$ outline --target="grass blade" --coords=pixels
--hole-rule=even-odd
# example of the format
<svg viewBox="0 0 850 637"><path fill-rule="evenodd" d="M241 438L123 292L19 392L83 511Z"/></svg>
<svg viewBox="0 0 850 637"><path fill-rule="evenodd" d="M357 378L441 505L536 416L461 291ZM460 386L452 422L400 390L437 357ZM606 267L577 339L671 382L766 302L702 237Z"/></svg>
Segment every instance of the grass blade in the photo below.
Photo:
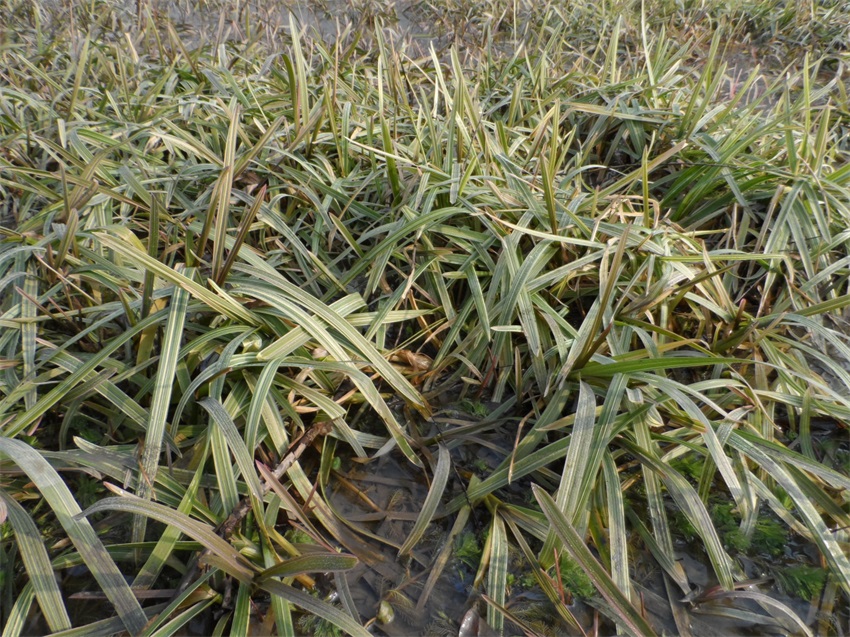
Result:
<svg viewBox="0 0 850 637"><path fill-rule="evenodd" d="M185 290L175 287L173 292L169 314L165 327L162 344L162 354L156 378L154 390L142 453L139 481L137 487L137 494L144 499L150 499L153 493L153 487L159 466L163 437L166 429L168 412L170 406L178 355L182 337L189 297ZM144 517L135 517L133 525L133 541L141 541L144 537L146 525Z"/></svg>
<svg viewBox="0 0 850 637"><path fill-rule="evenodd" d="M574 561L579 564L611 607L614 613L612 618L632 635L649 637L657 634L616 585L609 575L594 557L580 537L549 495L539 485L532 485L532 490L546 517Z"/></svg>
<svg viewBox="0 0 850 637"><path fill-rule="evenodd" d="M0 451L19 466L36 485L60 523L120 617L125 628L132 634L139 633L148 621L140 605L123 576L107 552L88 520L80 518L81 510L68 488L57 473L40 454L21 441L4 438L0 438Z"/></svg>
<svg viewBox="0 0 850 637"><path fill-rule="evenodd" d="M45 619L53 632L71 628L71 622L61 595L49 557L42 542L40 533L35 523L30 516L19 503L0 489L0 503L4 504L29 580Z"/></svg>
<svg viewBox="0 0 850 637"><path fill-rule="evenodd" d="M117 487L110 485L110 489L120 494L120 497L104 498L77 515L81 519L101 511L122 511L146 516L177 528L209 549L218 559L218 564L228 573L240 581L250 581L255 573L253 566L236 550L216 533L213 528L161 504L144 500L124 491Z"/></svg>
<svg viewBox="0 0 850 637"><path fill-rule="evenodd" d="M421 510L411 531L398 553L399 557L405 556L416 546L432 520L443 497L450 471L451 461L449 450L443 444L438 447L438 458L430 489Z"/></svg>

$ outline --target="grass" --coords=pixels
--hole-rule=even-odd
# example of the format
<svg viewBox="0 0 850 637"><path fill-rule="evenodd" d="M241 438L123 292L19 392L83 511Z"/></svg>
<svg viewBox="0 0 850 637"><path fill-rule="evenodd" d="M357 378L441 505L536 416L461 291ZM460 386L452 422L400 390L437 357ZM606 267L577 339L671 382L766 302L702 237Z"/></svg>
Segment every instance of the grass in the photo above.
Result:
<svg viewBox="0 0 850 637"><path fill-rule="evenodd" d="M8 22L0 48L0 287L0 616L4 637L30 633L167 635L206 620L204 633L351 634L422 629L461 570L473 612L499 633L554 631L700 634L700 612L810 635L848 630L848 498L850 185L846 43L850 16L844 3L615 1L537 7L518 1L440 1L416 9L437 33L431 44L391 37L406 14L403 5L367 3L359 23L329 40L252 3L184 3L199 21L178 29L155 4L139 3L138 15L98 0L77 4L1 1ZM794 538L778 586L758 581L740 551L762 541L769 522L771 536ZM678 560L682 524L716 587L702 591ZM391 498L369 483L391 459L417 478ZM102 605L89 615L70 586L76 578ZM357 516L340 503L340 488L368 513ZM648 560L660 576L653 586L637 574ZM656 596L668 605L654 615L642 600ZM780 590L805 599L804 614ZM545 601L530 610L521 592Z"/></svg>

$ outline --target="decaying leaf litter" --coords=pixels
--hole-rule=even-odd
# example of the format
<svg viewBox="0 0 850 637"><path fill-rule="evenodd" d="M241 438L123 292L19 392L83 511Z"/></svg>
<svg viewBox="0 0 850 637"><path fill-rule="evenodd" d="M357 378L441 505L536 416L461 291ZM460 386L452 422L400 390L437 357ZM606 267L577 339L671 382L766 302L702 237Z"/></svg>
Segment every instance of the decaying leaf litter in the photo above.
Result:
<svg viewBox="0 0 850 637"><path fill-rule="evenodd" d="M847 8L842 4L609 2L536 5L504 0L293 7L220 2L122 5L4 1L0 127L2 331L0 335L0 612L4 634L364 634L687 634L742 633L841 634L848 631L848 472L848 197Z"/></svg>

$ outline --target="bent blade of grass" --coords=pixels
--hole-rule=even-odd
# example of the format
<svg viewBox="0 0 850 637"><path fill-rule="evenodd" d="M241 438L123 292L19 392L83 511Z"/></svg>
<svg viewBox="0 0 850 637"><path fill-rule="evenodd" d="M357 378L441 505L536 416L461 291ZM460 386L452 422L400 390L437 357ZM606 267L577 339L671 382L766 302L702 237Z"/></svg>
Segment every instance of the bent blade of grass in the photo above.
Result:
<svg viewBox="0 0 850 637"><path fill-rule="evenodd" d="M160 215L161 205L158 196L154 195L151 198L151 203L149 215L148 240L148 254L153 258L157 258L160 250L159 244L160 220ZM140 315L145 316L149 314L152 304L152 295L154 291L155 277L154 272L147 271L144 277L144 283L142 291L142 301Z"/></svg>
<svg viewBox="0 0 850 637"><path fill-rule="evenodd" d="M747 364L751 361L734 358L711 356L694 356L675 357L671 356L633 360L626 360L610 362L598 362L590 363L581 369L581 377L609 378L617 374L629 375L639 372L669 369L678 369L719 365Z"/></svg>
<svg viewBox="0 0 850 637"><path fill-rule="evenodd" d="M461 207L436 208L424 214L418 214L403 224L399 224L361 258L355 262L340 281L341 285L348 285L366 270L372 267L375 263L380 261L381 257L385 252L394 250L402 239L408 239L418 233L421 229L436 226L446 218L459 215L468 215L470 211ZM300 244L300 240L296 245Z"/></svg>
<svg viewBox="0 0 850 637"><path fill-rule="evenodd" d="M538 329L537 317L531 295L528 290L528 281L533 279L551 260L557 246L551 243L539 244L533 248L521 265L517 268L516 257L511 242L506 245L503 255L508 257L508 272L511 278L511 288L502 301L503 309L501 320L503 324L512 324L514 311L518 315L532 360L532 365L538 385L544 389L544 394L549 387L546 369L542 359L541 336Z"/></svg>
<svg viewBox="0 0 850 637"><path fill-rule="evenodd" d="M147 588L153 585L172 554L182 534L176 527L170 526L163 532L142 568L137 573L132 585L135 588ZM196 496L198 488L204 475L204 465L209 452L209 438L207 438L202 449L197 452L198 468L175 510L188 516L199 501Z"/></svg>
<svg viewBox="0 0 850 637"><path fill-rule="evenodd" d="M252 588L249 584L239 583L233 614L230 624L231 635L245 635L249 634L250 618L250 603Z"/></svg>
<svg viewBox="0 0 850 637"><path fill-rule="evenodd" d="M481 331L488 343L492 338L490 332L491 327L488 309L484 297L481 284L474 267L471 262L465 272L470 291L478 314L478 319L481 325Z"/></svg>
<svg viewBox="0 0 850 637"><path fill-rule="evenodd" d="M591 104L589 103L568 101L564 103L568 111L574 111L618 119L622 120L661 124L665 123L663 119L649 117L645 115L623 111L616 111L613 107Z"/></svg>
<svg viewBox="0 0 850 637"><path fill-rule="evenodd" d="M693 590L682 565L675 560L675 554L671 547L669 528L665 535L656 531L656 535L661 536L664 547L659 543L635 511L631 508L626 508L626 515L631 523L631 530L635 531L658 564L663 570L668 580L679 587L683 596L690 594ZM653 526L658 526L653 517ZM668 528L664 519L664 528ZM668 596L670 592L668 588Z"/></svg>
<svg viewBox="0 0 850 637"><path fill-rule="evenodd" d="M509 547L505 530L505 524L502 516L497 513L493 517L488 544L490 548L490 553L488 563L487 590L490 597L500 606L505 605L508 569ZM499 634L503 634L504 628L504 615L498 608L488 605L487 614L487 620L490 626Z"/></svg>
<svg viewBox="0 0 850 637"><path fill-rule="evenodd" d="M108 379L93 385L93 389L116 407L119 411L141 427L147 427L150 415L134 400ZM51 356L51 361L72 374L85 364L82 360L66 352L59 352ZM93 383L97 378L97 373L92 371L80 382L87 383Z"/></svg>
<svg viewBox="0 0 850 637"><path fill-rule="evenodd" d="M596 467L588 467L588 461L591 457L591 449L593 442L593 434L596 423L596 404L593 389L583 380L580 384L578 402L575 418L570 437L562 475L556 496L556 501L560 510L573 525L579 525L579 518L583 512L577 508L580 498L579 487L585 480L585 472L589 469L595 471ZM553 529L549 534L541 552L540 561L546 569L555 563L554 551L557 547L556 540L557 536Z"/></svg>
<svg viewBox="0 0 850 637"><path fill-rule="evenodd" d="M646 496L646 503L652 526L651 534L630 507L628 511L633 527L643 539L645 545L671 580L675 582L685 594L689 593L691 588L684 570L675 560L672 538L659 477L655 472L643 470L642 473ZM637 444L658 454L657 447L651 437L650 424L656 424L660 418L654 407L645 415L635 420L632 427ZM669 596L671 591L665 580L665 587ZM670 608L674 608L673 601Z"/></svg>
<svg viewBox="0 0 850 637"><path fill-rule="evenodd" d="M32 604L36 599L34 588L31 582L27 582L18 593L18 596L10 610L4 617L5 624L2 633L2 637L18 637L24 633ZM120 630L121 626L120 621L115 629Z"/></svg>
<svg viewBox="0 0 850 637"><path fill-rule="evenodd" d="M192 132L167 119L161 121L165 127L171 130L173 134L158 132L154 133L156 138L183 150L190 156L206 160L209 164L219 167L223 167L221 158L216 155L215 152L206 147L201 141L192 136Z"/></svg>
<svg viewBox="0 0 850 637"><path fill-rule="evenodd" d="M727 599L731 600L742 599L754 601L767 611L780 623L794 634L801 634L807 637L813 637L813 634L804 621L790 607L766 594L757 591L741 590L736 590L722 593L717 597L720 599Z"/></svg>
<svg viewBox="0 0 850 637"><path fill-rule="evenodd" d="M109 637L118 634L122 631L122 625L119 618L113 618L98 620L86 625L51 634L51 637ZM144 610L147 617L152 617L162 610L166 605L165 603L147 607Z"/></svg>
<svg viewBox="0 0 850 637"><path fill-rule="evenodd" d="M382 377L414 407L426 416L431 410L421 395L397 369L388 363L372 344L368 341L347 321L330 307L308 294L302 289L285 280L282 276L273 277L264 272L257 272L257 276L279 289L283 296L302 305L339 333L356 348L358 354L378 371ZM240 283L239 288L247 284ZM260 357L262 361L262 351Z"/></svg>
<svg viewBox="0 0 850 637"><path fill-rule="evenodd" d="M409 436L400 425L371 380L357 368L367 362L373 365L383 379L406 397L413 397L413 407L419 406L420 410L429 411L428 405L411 384L367 341L346 320L313 298L310 309L316 308L322 321L317 320L302 310L298 305L299 296L302 301L309 296L304 293L289 298L279 293L252 284L240 282L239 289L257 298L265 300L275 307L283 311L315 338L339 363L344 373L349 376L357 388L380 415L403 454L417 466L422 466L422 461L412 449ZM331 335L325 327L325 323L348 338L358 348L352 355L344 349L340 340ZM258 359L265 362L268 348L257 355Z"/></svg>
<svg viewBox="0 0 850 637"><path fill-rule="evenodd" d="M592 432L593 439L588 452L589 456L581 482L575 485L579 497L574 506L575 511L585 510L593 492L605 456L610 455L609 446L615 427L617 417L630 379L624 375L617 375L612 378L605 390L605 398L595 427ZM649 409L649 405L644 405L631 411L631 417L638 417L642 409ZM584 525L587 518L580 519ZM577 528L583 530L583 525Z"/></svg>
<svg viewBox="0 0 850 637"><path fill-rule="evenodd" d="M447 506L447 511L454 511L471 502L474 504L481 499L515 480L561 459L566 455L570 439L564 438L548 445L521 458L512 464L508 464L496 470L484 480L469 486L466 493L459 496L452 500Z"/></svg>
<svg viewBox="0 0 850 637"><path fill-rule="evenodd" d="M196 602L175 616L153 633L147 632L144 634L152 637L171 637L176 634L181 634L181 629L216 602L215 598ZM196 590L193 586L189 588L194 592ZM240 584L240 590L244 585ZM165 615L164 611L159 615ZM211 568L209 572L214 572ZM181 599L184 599L181 595Z"/></svg>
<svg viewBox="0 0 850 637"><path fill-rule="evenodd" d="M341 605L350 616L356 620L359 616L359 611L352 595L348 581L343 573L338 572L334 574L334 582L336 586Z"/></svg>
<svg viewBox="0 0 850 637"><path fill-rule="evenodd" d="M274 577L283 578L303 573L318 572L336 572L350 570L358 564L358 559L354 556L334 553L320 554L311 553L287 559L274 566L266 569L255 577L255 582L259 584Z"/></svg>
<svg viewBox="0 0 850 637"><path fill-rule="evenodd" d="M252 454L247 448L230 415L218 400L208 396L199 403L210 415L221 431L252 495L259 500L263 497L263 490L255 471Z"/></svg>
<svg viewBox="0 0 850 637"><path fill-rule="evenodd" d="M291 40L291 46L293 62L287 55L284 59L290 74L290 82L291 100L295 112L294 117L295 131L298 132L307 125L308 115L310 109L307 76L307 63L302 50L301 43L302 32L297 25L297 20L294 14L290 12L288 16Z"/></svg>
<svg viewBox="0 0 850 637"><path fill-rule="evenodd" d="M295 327L264 348L259 355L260 360L273 360L280 359L290 354L310 341L311 335L300 325ZM362 318L356 319L350 314L366 305L363 299L359 294L351 294L330 304L329 307L341 317L355 325L361 325ZM355 315L361 317L363 315Z"/></svg>
<svg viewBox="0 0 850 637"><path fill-rule="evenodd" d="M291 603L327 621L347 634L353 637L372 637L372 634L345 612L334 606L309 594L272 579L261 582L260 587L273 595L279 596Z"/></svg>
<svg viewBox="0 0 850 637"><path fill-rule="evenodd" d="M746 440L736 432L732 432L729 439L729 444L755 462L775 480L793 500L804 523L811 532L814 540L821 550L824 557L831 567L833 573L838 579L838 583L846 593L850 594L850 561L834 533L826 525L814 505L794 478L780 463L775 461L755 445Z"/></svg>
<svg viewBox="0 0 850 637"><path fill-rule="evenodd" d="M253 455L260 435L260 422L263 416L263 412L268 408L271 400L269 393L275 380L279 365L278 361L273 360L264 366L253 386L249 382L252 392L250 405L245 423L244 436L244 441L249 453ZM277 448L278 437L267 424L267 429Z"/></svg>
<svg viewBox="0 0 850 637"><path fill-rule="evenodd" d="M70 93L66 116L67 120L75 120L74 114L76 103L88 62L89 52L89 46L91 42L90 35L84 39L83 45L77 60L74 83Z"/></svg>
<svg viewBox="0 0 850 637"><path fill-rule="evenodd" d="M709 397L698 392L695 386L687 386L674 381L647 374L640 374L635 376L647 381L649 386L658 386L662 395L672 397L690 418L696 424L702 428L702 436L706 447L709 452L711 459L719 470L723 479L742 515L746 515L749 509L749 503L745 497L739 480L723 447L728 435L723 433L728 430L722 425L717 428L720 433L715 432L715 427L695 402L685 394L690 393L696 396L703 402L725 416L721 408L712 402Z"/></svg>
<svg viewBox="0 0 850 637"><path fill-rule="evenodd" d="M240 581L251 581L256 572L254 566L226 541L219 536L212 527L164 505L142 499L113 485L107 483L107 488L121 495L101 500L76 516L81 519L100 511L120 511L143 515L168 525L172 525L210 550L218 559L218 564L228 573Z"/></svg>
<svg viewBox="0 0 850 637"><path fill-rule="evenodd" d="M32 264L28 264L24 281L23 292L20 296L20 304L19 308L21 336L21 349L22 353L24 381L30 385L24 396L26 409L30 409L37 403L37 385L32 383L35 373L35 365L37 326L35 321L37 313L36 303L35 301L38 297L39 281L35 274L35 270ZM66 229L66 233L71 230Z"/></svg>
<svg viewBox="0 0 850 637"><path fill-rule="evenodd" d="M160 320L166 315L164 310L158 312L143 320L102 347L100 351L88 358L84 363L37 402L33 407L18 415L14 420L7 424L4 435L8 437L13 437L35 422L58 402L66 397L67 393L71 390L101 364L108 360L112 354L135 336ZM123 314L123 310L107 316L94 324L89 329L93 330ZM0 404L0 414L4 413L13 404L8 395ZM68 339L58 351L63 351L73 339ZM81 333L80 338L85 334Z"/></svg>
<svg viewBox="0 0 850 637"><path fill-rule="evenodd" d="M625 190L635 182L643 178L644 174L648 174L678 154L687 147L688 141L684 140L677 143L672 147L642 167L637 169L601 191L597 195L600 200L604 200L621 191Z"/></svg>
<svg viewBox="0 0 850 637"><path fill-rule="evenodd" d="M575 369L582 369L592 358L594 354L601 344L600 335L605 314L613 301L613 294L619 278L628 237L630 225L626 227L624 235L618 244L610 268L607 268L609 249L605 248L600 265L600 293L582 322L568 355L558 375L559 382L567 377Z"/></svg>
<svg viewBox="0 0 850 637"><path fill-rule="evenodd" d="M426 530L434 516L445 491L451 467L450 453L447 447L439 445L437 464L429 491L421 510L407 539L398 552L399 557L407 555L417 544Z"/></svg>
<svg viewBox="0 0 850 637"><path fill-rule="evenodd" d="M32 518L20 504L0 489L0 505L5 505L9 522L22 559L27 576L37 599L43 615L51 631L55 632L71 628L71 623L48 555L42 540L41 534Z"/></svg>
<svg viewBox="0 0 850 637"><path fill-rule="evenodd" d="M277 118L268 126L263 134L251 148L250 150L242 154L234 164L233 178L238 179L251 163L268 144L272 137L280 126L286 119L283 114Z"/></svg>
<svg viewBox="0 0 850 637"><path fill-rule="evenodd" d="M188 598L198 589L206 583L215 572L211 569L192 582L179 594L151 621L143 632L138 637L152 637L167 621L172 614L182 607Z"/></svg>
<svg viewBox="0 0 850 637"><path fill-rule="evenodd" d="M236 238L234 240L227 257L223 265L216 278L216 283L222 285L226 279L237 257L240 253L240 249L244 243L253 222L265 198L267 189L267 185L263 184L260 188L255 197L253 202L241 219ZM222 241L226 243L226 235Z"/></svg>
<svg viewBox="0 0 850 637"><path fill-rule="evenodd" d="M210 414L211 419L218 425L208 429L215 471L215 476L221 499L225 512L234 510L238 505L240 499L236 474L230 452L228 436L216 416ZM207 404L221 403L227 375L239 364L233 361L235 351L239 348L245 336L238 336L222 348L218 363L223 366L222 373L216 376L209 384L209 398L216 402ZM224 402L224 414L219 413L218 416L224 416L224 422L230 422L229 414L235 412L238 408L233 400L234 395L232 391ZM262 515L262 511L256 509L261 505L255 496L252 501L256 515ZM235 438L242 444L237 432ZM253 353L241 356L254 357Z"/></svg>
<svg viewBox="0 0 850 637"><path fill-rule="evenodd" d="M270 612L274 613L277 634L281 637L293 637L296 635L292 617L291 606L289 602L278 596L272 596L270 602ZM264 565L267 567L273 566L279 558L275 549L264 541L263 546L263 553ZM279 508L271 506L267 508L267 514L266 524L267 528L273 527ZM275 517L268 519L271 512ZM344 575L336 579L345 579Z"/></svg>
<svg viewBox="0 0 850 637"><path fill-rule="evenodd" d="M259 318L240 304L224 293L216 294L194 281L130 245L111 235L104 232L96 232L95 236L99 242L134 264L142 271L152 271L161 278L189 292L193 297L206 304L214 310L238 322L245 323L252 326L257 326L261 324Z"/></svg>
<svg viewBox="0 0 850 637"><path fill-rule="evenodd" d="M127 631L135 635L147 624L147 619L139 603L116 565L107 552L89 521L79 517L81 510L67 486L59 475L39 453L21 441L0 437L0 450L19 466L36 485L78 551L110 602L115 608Z"/></svg>
<svg viewBox="0 0 850 637"><path fill-rule="evenodd" d="M221 389L221 384L215 384L218 379L234 369L256 363L256 355L252 353L240 355L237 364L231 361L233 346L229 345L229 353L227 358L220 356L218 360L201 371L183 388L181 397L172 417L172 434L176 435L177 425L180 421L182 414L188 403L194 399L197 390L205 385L209 385L211 389L216 388L220 395ZM217 329L219 336L226 337L233 333L237 339L244 339L251 330L243 325ZM201 337L184 347L185 352L191 351L198 342L205 337Z"/></svg>
<svg viewBox="0 0 850 637"><path fill-rule="evenodd" d="M603 474L607 499L609 538L609 548L612 580L628 599L632 599L627 531L622 485L619 478L615 462L610 453L606 453L603 457Z"/></svg>
<svg viewBox="0 0 850 637"><path fill-rule="evenodd" d="M471 507L467 505L460 509L448 534L445 539L445 543L433 563L426 582L423 588L417 603L417 611L421 611L426 605L432 591L452 556L455 538L459 535L464 528L470 516ZM472 479L477 479L474 475Z"/></svg>
<svg viewBox="0 0 850 637"><path fill-rule="evenodd" d="M798 452L791 450L775 441L767 440L751 431L743 429L736 431L734 436L742 438L779 463L787 464L814 475L836 489L850 490L850 478Z"/></svg>
<svg viewBox="0 0 850 637"><path fill-rule="evenodd" d="M637 456L641 463L659 477L676 503L687 517L705 544L705 548L721 586L728 590L734 586L733 569L733 562L725 550L712 520L697 492L683 476L665 463L660 461L649 451L622 438L620 443L631 453Z"/></svg>
<svg viewBox="0 0 850 637"><path fill-rule="evenodd" d="M538 485L532 484L532 490L544 514L574 561L582 568L611 607L614 620L632 635L650 637L657 634L642 616L640 612L616 585L609 575L587 547L582 537L578 535L550 495Z"/></svg>
<svg viewBox="0 0 850 637"><path fill-rule="evenodd" d="M370 405L378 405L383 399L369 377L349 363L339 363L328 361L317 361L293 356L273 360L276 367L288 367L306 370L316 370L350 377ZM348 442L359 455L365 456L363 440L384 440L380 438L352 430L341 417L342 407L326 396L322 397L316 405L332 418L340 436ZM223 367L218 367L218 363L209 367L190 384L177 408L177 413L181 413L198 388L226 369L234 370L252 366L263 366L257 359L256 354L240 354L232 358L229 363ZM279 394L278 389L293 389L312 399L317 399L320 395L319 391L311 390L302 384L282 378L279 388L273 385L276 370L271 370L267 382L271 388L271 399L277 403L281 412L296 420L298 416L285 397ZM263 416L270 434L279 450L283 451L287 445L287 434L274 408L268 408L261 404L256 408ZM395 426L397 434L402 437L407 436L397 423L386 423L391 427ZM249 439L249 433L246 429L245 440ZM256 423L253 427L258 427L260 423ZM254 397L257 392L253 389ZM373 444L368 446L382 446ZM271 420L272 426L268 426Z"/></svg>
<svg viewBox="0 0 850 637"><path fill-rule="evenodd" d="M581 634L586 634L581 625L566 604L560 603L559 593L555 588L553 579L541 568L528 544L525 534L521 532L512 516L506 516L505 521L511 530L536 582L546 597L555 605L556 611L565 622Z"/></svg>
<svg viewBox="0 0 850 637"><path fill-rule="evenodd" d="M189 296L184 289L174 286L169 314L165 327L162 343L162 353L156 378L140 463L140 473L137 491L140 498L147 499L151 498L161 455L163 438L174 385L175 374L184 326ZM146 525L144 517L136 516L133 522L133 541L141 541L144 537Z"/></svg>
<svg viewBox="0 0 850 637"><path fill-rule="evenodd" d="M782 520L793 532L805 538L811 542L814 542L810 529L797 519L788 508L785 502L780 500L772 490L754 474L750 473L748 476L748 481L755 495L765 502L778 519Z"/></svg>
<svg viewBox="0 0 850 637"><path fill-rule="evenodd" d="M229 114L229 123L223 158L223 168L215 189L216 195L216 203L214 237L214 241L211 265L213 278L218 282L222 282L222 268L224 256L225 240L229 224L230 199L233 186L237 134L241 112L240 106L233 97L228 108ZM198 257L203 258L203 245L200 245Z"/></svg>

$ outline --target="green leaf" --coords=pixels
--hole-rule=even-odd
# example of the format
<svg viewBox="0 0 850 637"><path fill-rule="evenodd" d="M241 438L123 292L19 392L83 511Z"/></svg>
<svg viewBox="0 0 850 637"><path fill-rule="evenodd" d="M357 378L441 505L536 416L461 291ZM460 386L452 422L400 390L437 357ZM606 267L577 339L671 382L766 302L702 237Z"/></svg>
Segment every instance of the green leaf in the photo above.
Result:
<svg viewBox="0 0 850 637"><path fill-rule="evenodd" d="M272 594L283 598L306 611L324 619L352 637L371 637L371 633L364 628L350 616L342 610L304 592L272 579L268 579L260 583L260 587Z"/></svg>
<svg viewBox="0 0 850 637"><path fill-rule="evenodd" d="M532 490L546 517L552 525L553 529L574 561L582 568L611 607L611 618L631 634L640 637L650 637L656 634L638 610L618 587L587 547L583 538L579 536L549 494L538 485L532 485Z"/></svg>
<svg viewBox="0 0 850 637"><path fill-rule="evenodd" d="M500 606L505 604L508 569L509 547L506 535L504 521L499 514L493 516L488 543L490 551L489 558L489 565L487 579L487 591L490 598ZM504 634L504 615L496 608L488 607L487 620L491 627L499 634Z"/></svg>
<svg viewBox="0 0 850 637"><path fill-rule="evenodd" d="M758 464L764 470L786 491L793 501L803 521L808 528L843 590L850 595L850 561L833 533L827 526L811 501L797 482L787 470L754 445L733 432L729 440L729 444Z"/></svg>
<svg viewBox="0 0 850 637"><path fill-rule="evenodd" d="M151 498L161 455L162 443L166 428L168 412L170 406L175 374L188 304L189 296L185 290L175 287L173 292L169 314L165 327L162 343L162 352L156 377L149 418L143 445L140 466L141 470L137 487L137 494L144 499ZM133 524L133 541L140 541L144 538L145 528L144 517L135 517Z"/></svg>
<svg viewBox="0 0 850 637"><path fill-rule="evenodd" d="M149 623L145 630L139 637L150 637L164 625L168 621L170 616L180 608L191 595L208 581L215 571L211 569L192 582L179 594L153 619ZM203 609L207 607L206 603L193 604L188 610L181 613L181 616L192 611L194 609ZM185 625L185 620L176 624L179 626ZM212 596L214 593L211 589L207 589ZM195 615L194 611L188 618L189 619Z"/></svg>
<svg viewBox="0 0 850 637"><path fill-rule="evenodd" d="M27 576L37 599L43 615L51 630L55 632L71 628L71 622L64 604L49 557L36 524L20 504L0 489L0 505L5 505L9 521L14 532L14 537L23 560Z"/></svg>
<svg viewBox="0 0 850 637"><path fill-rule="evenodd" d="M327 553L320 554L311 553L287 559L276 565L266 569L255 577L256 582L261 583L272 577L283 578L303 573L318 572L318 573L350 570L358 564L357 558L350 555Z"/></svg>
<svg viewBox="0 0 850 637"><path fill-rule="evenodd" d="M437 464L428 494L414 525L408 537L398 552L399 557L406 555L415 547L431 522L443 497L450 471L451 465L450 453L447 447L440 445L438 449L438 455Z"/></svg>
<svg viewBox="0 0 850 637"><path fill-rule="evenodd" d="M109 555L88 520L80 516L81 510L65 483L58 474L40 454L21 441L4 438L0 438L0 451L21 468L36 485L105 594L110 603L114 606L126 630L132 634L139 633L147 622L145 614L122 574Z"/></svg>
<svg viewBox="0 0 850 637"><path fill-rule="evenodd" d="M653 471L664 483L668 491L703 540L704 546L714 568L721 586L728 590L734 586L734 580L732 571L733 563L725 550L712 520L697 492L685 478L668 464L661 461L639 446L625 440L620 440L623 447L639 458L640 462Z"/></svg>
<svg viewBox="0 0 850 637"><path fill-rule="evenodd" d="M198 403L210 414L214 422L220 429L235 459L243 478L248 486L252 495L260 501L263 496L263 490L254 468L254 461L231 417L218 400L208 397Z"/></svg>
<svg viewBox="0 0 850 637"><path fill-rule="evenodd" d="M608 363L591 363L584 366L580 371L582 378L610 378L617 374L632 374L639 372L712 366L717 365L745 364L749 361L733 358L698 356L676 357L665 357L634 360L626 360Z"/></svg>
<svg viewBox="0 0 850 637"><path fill-rule="evenodd" d="M579 486L586 481L585 474L587 470L597 471L597 467L587 467L588 461L592 458L591 449L596 421L596 405L594 391L587 383L581 382L575 419L570 436L563 472L556 496L558 507L574 525L582 526L579 521L583 512L577 509L577 504L580 500ZM557 547L554 528L549 534L541 552L541 563L548 569L555 561L553 549ZM499 604L503 603L495 599Z"/></svg>
<svg viewBox="0 0 850 637"><path fill-rule="evenodd" d="M261 325L261 321L250 311L221 290L217 290L218 294L214 293L187 277L157 260L152 258L144 252L121 240L106 233L101 232L94 235L104 245L134 264L142 271L152 271L159 277L185 290L193 297L201 301L216 311L237 321L253 326ZM210 285L216 288L210 280Z"/></svg>
<svg viewBox="0 0 850 637"><path fill-rule="evenodd" d="M79 515L83 520L85 516L102 511L121 511L143 515L175 527L207 548L218 558L219 563L225 571L240 581L250 581L255 573L254 566L226 541L219 536L211 526L202 523L164 505L139 498L112 485L106 485L113 491L119 493L120 497L104 498Z"/></svg>
<svg viewBox="0 0 850 637"><path fill-rule="evenodd" d="M23 632L27 624L32 604L36 599L34 588L31 582L27 582L19 592L14 604L6 617L4 617L5 623L1 637L19 637ZM120 630L122 626L120 619L115 629Z"/></svg>

